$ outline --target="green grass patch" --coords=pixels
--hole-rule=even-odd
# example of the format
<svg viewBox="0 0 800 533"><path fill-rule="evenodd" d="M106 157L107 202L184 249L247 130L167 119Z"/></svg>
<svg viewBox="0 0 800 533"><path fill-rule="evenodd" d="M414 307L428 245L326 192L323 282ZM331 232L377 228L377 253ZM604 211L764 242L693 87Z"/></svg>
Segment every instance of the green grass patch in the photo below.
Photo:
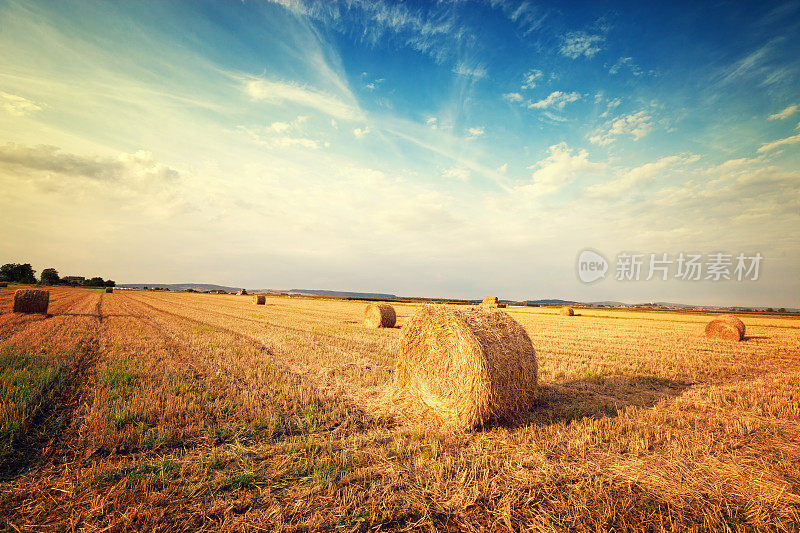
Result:
<svg viewBox="0 0 800 533"><path fill-rule="evenodd" d="M27 432L31 423L37 414L52 407L51 402L65 384L65 368L62 357L23 352L4 348L0 353L0 456L10 446Z"/></svg>
<svg viewBox="0 0 800 533"><path fill-rule="evenodd" d="M133 364L126 360L121 360L107 365L103 372L102 378L106 386L112 390L120 394L126 393L135 383L138 377Z"/></svg>

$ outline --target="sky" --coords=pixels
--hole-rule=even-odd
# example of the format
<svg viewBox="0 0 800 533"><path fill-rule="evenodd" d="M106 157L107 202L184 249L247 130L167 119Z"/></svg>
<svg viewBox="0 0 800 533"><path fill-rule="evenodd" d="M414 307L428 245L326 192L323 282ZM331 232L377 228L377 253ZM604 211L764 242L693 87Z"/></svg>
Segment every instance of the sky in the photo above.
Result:
<svg viewBox="0 0 800 533"><path fill-rule="evenodd" d="M490 1L388 2L383 0L198 2L0 2L0 262L30 262L38 271L55 266L61 275L99 275L119 282L201 282L253 288L311 288L392 293L409 296L577 300L800 307L800 2L510 2ZM608 262L606 276L588 284L580 279L577 257L589 248ZM680 256L699 256L700 280L679 277ZM754 267L739 281L735 268L740 255ZM625 266L632 255L642 264L639 280ZM649 279L654 257L667 266Z"/></svg>

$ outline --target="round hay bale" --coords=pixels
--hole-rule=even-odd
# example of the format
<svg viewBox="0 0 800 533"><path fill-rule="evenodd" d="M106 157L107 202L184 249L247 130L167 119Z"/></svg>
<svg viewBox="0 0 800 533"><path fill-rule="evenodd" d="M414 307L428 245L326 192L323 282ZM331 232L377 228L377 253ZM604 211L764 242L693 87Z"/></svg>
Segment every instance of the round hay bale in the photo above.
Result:
<svg viewBox="0 0 800 533"><path fill-rule="evenodd" d="M504 305L500 303L499 299L495 296L487 296L480 305L484 307L490 307L497 308Z"/></svg>
<svg viewBox="0 0 800 533"><path fill-rule="evenodd" d="M105 288L105 293L113 293L113 289L114 288L109 287Z"/></svg>
<svg viewBox="0 0 800 533"><path fill-rule="evenodd" d="M257 294L259 295L255 295L253 299L253 303L257 305L265 305L266 299L265 295L263 294Z"/></svg>
<svg viewBox="0 0 800 533"><path fill-rule="evenodd" d="M740 329L736 323L725 319L715 319L708 323L705 329L705 333L706 337L738 342L744 340L744 333L743 329Z"/></svg>
<svg viewBox="0 0 800 533"><path fill-rule="evenodd" d="M566 316L574 316L574 311L571 307L565 306L560 309L560 314Z"/></svg>
<svg viewBox="0 0 800 533"><path fill-rule="evenodd" d="M364 317L364 323L367 327L374 328L394 328L396 321L396 313L394 309L391 305L383 303L377 304L370 304L366 307Z"/></svg>
<svg viewBox="0 0 800 533"><path fill-rule="evenodd" d="M426 305L418 309L403 328L396 365L392 400L412 418L420 418L446 429L472 429L493 420L510 419L530 409L535 398L537 383L537 362L534 348L525 330L506 313L477 308L456 309L451 307Z"/></svg>
<svg viewBox="0 0 800 533"><path fill-rule="evenodd" d="M18 313L39 313L46 314L49 306L49 290L35 289L19 289L15 291L14 297L13 312Z"/></svg>
<svg viewBox="0 0 800 533"><path fill-rule="evenodd" d="M237 295L246 295L248 294L246 290L244 289L242 289L237 292Z"/></svg>

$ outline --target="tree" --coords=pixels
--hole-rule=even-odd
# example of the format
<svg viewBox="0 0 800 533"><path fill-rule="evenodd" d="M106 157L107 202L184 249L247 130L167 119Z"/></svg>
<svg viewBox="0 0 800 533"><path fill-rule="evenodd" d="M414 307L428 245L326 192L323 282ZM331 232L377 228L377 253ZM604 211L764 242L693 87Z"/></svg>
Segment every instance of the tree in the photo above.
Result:
<svg viewBox="0 0 800 533"><path fill-rule="evenodd" d="M92 287L103 287L105 286L105 282L102 277L94 277L86 281L86 285Z"/></svg>
<svg viewBox="0 0 800 533"><path fill-rule="evenodd" d="M55 285L59 283L60 279L58 272L55 268L47 268L42 271L41 276L41 283L45 285Z"/></svg>
<svg viewBox="0 0 800 533"><path fill-rule="evenodd" d="M116 285L115 281L111 280L107 280L105 283L105 286L108 287L115 287Z"/></svg>
<svg viewBox="0 0 800 533"><path fill-rule="evenodd" d="M6 281L32 284L36 283L35 272L30 264L12 264L1 265L0 270L0 279Z"/></svg>

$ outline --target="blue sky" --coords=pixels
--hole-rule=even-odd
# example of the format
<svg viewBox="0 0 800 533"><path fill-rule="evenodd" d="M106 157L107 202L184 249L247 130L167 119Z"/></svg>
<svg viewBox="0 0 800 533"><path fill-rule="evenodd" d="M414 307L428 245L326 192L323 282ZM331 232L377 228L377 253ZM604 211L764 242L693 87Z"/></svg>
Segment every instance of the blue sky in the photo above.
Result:
<svg viewBox="0 0 800 533"><path fill-rule="evenodd" d="M248 287L313 288L391 292L407 295L645 301L784 306L800 306L798 219L800 212L800 2L664 3L628 2L349 2L0 2L0 222L5 229L0 251L3 261L31 261L38 270L55 265L62 274L91 273L129 282L211 282ZM763 254L759 281L615 281L613 259L620 253ZM587 286L577 279L574 260L583 248L597 249L612 262L612 277Z"/></svg>

